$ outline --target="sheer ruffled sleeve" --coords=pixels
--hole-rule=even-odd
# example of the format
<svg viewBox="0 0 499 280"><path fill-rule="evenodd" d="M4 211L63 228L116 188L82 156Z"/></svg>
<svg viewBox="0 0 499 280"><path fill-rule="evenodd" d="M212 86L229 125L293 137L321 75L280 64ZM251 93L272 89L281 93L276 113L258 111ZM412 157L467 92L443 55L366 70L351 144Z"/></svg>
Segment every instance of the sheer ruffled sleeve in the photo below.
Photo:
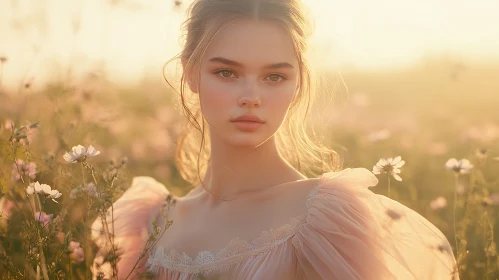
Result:
<svg viewBox="0 0 499 280"><path fill-rule="evenodd" d="M135 177L130 188L126 190L123 194L117 201L113 203L114 213L114 240L118 248L118 252L121 253L118 265L118 279L125 279L137 261L143 249L152 228L152 222L158 215L161 209L166 203L166 198L169 193L165 186L154 179L150 177ZM99 250L94 260L93 271L93 279L96 279L97 273L104 273L108 279L112 274L112 270L108 262L104 263L104 259L109 251L110 244L108 236L104 233L102 220L98 218L92 223L92 238L99 248ZM146 259L147 258L143 258L137 267L136 272L143 271ZM109 231L112 232L110 209L108 209L108 216L107 218Z"/></svg>
<svg viewBox="0 0 499 280"><path fill-rule="evenodd" d="M378 180L369 170L361 168L325 173L321 178L321 182L308 201L306 222L302 225L292 241L296 251L298 262L306 279L338 279L342 280L359 279L379 280L390 279L417 280L459 279L457 273L453 273L456 263L448 240L436 227L418 213L403 205L384 196L373 193L368 187L377 185Z"/></svg>

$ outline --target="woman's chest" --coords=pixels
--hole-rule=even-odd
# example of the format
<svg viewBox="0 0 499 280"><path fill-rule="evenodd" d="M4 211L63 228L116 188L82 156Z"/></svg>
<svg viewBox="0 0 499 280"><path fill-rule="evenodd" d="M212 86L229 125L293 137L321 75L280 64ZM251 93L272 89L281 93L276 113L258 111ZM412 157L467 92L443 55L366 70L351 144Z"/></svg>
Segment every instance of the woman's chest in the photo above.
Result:
<svg viewBox="0 0 499 280"><path fill-rule="evenodd" d="M180 200L167 214L167 219L172 221L171 225L158 240L153 251L157 252L156 258L163 267L172 268L178 271L198 271L205 268L242 262L246 259L264 255L280 248L284 253L280 256L293 255L288 249L291 238L305 222L307 207L305 199L311 188L304 188L297 192L287 192L287 195L277 195L269 199L247 204L243 203L228 205L232 207L213 209L204 208L195 201L186 201Z"/></svg>
<svg viewBox="0 0 499 280"><path fill-rule="evenodd" d="M196 259L204 253L212 255L218 259L239 253L249 252L271 244L289 236L296 230L298 225L304 220L305 214L301 211L283 213L278 209L265 208L258 210L235 210L228 212L213 213L207 212L194 214L190 213L173 213L171 226L159 238L156 247L163 247L165 252L175 251L192 259Z"/></svg>
<svg viewBox="0 0 499 280"><path fill-rule="evenodd" d="M237 252L236 247L227 247L225 251L220 251L221 255L208 252L200 251L195 259L174 250L167 252L164 248L160 247L156 248L156 252L149 260L149 270L155 274L158 279L240 279L284 279L288 280L297 279L303 279L303 277L299 277L302 273L293 244L292 238L284 238L282 242L274 243L275 245L261 246L252 251Z"/></svg>

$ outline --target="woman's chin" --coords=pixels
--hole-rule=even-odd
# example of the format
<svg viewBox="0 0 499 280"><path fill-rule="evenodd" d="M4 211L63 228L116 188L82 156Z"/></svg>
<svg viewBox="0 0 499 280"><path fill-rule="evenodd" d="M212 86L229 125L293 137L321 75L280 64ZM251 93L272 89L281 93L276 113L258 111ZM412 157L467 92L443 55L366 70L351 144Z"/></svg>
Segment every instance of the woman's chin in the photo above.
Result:
<svg viewBox="0 0 499 280"><path fill-rule="evenodd" d="M237 135L231 135L227 141L229 145L236 147L246 147L251 148L259 146L264 143L267 139L260 134L258 133L237 133Z"/></svg>

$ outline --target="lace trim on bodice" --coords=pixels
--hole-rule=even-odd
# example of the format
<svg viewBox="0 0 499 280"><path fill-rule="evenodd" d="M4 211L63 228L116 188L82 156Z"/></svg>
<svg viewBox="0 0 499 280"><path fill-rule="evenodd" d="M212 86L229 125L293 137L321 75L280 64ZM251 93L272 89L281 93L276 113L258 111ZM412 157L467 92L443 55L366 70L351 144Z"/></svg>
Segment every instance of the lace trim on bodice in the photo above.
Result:
<svg viewBox="0 0 499 280"><path fill-rule="evenodd" d="M202 251L193 259L185 253L180 253L173 249L166 254L164 247L158 246L153 255L151 255L148 261L149 269L153 271L157 270L162 267L170 270L191 273L208 273L225 270L250 256L259 254L273 249L284 243L297 232L299 228L305 224L308 211L319 189L321 182L308 194L306 201L306 213L292 218L290 222L276 229L272 229L262 232L259 237L250 242L241 239L237 237L233 239L223 248L216 253L208 251Z"/></svg>

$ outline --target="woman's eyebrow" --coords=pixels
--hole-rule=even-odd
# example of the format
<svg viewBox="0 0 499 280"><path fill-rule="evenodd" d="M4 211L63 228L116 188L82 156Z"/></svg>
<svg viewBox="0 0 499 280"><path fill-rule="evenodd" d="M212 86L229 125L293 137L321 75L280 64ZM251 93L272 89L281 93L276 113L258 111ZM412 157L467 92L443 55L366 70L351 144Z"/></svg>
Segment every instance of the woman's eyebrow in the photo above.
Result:
<svg viewBox="0 0 499 280"><path fill-rule="evenodd" d="M236 67L244 68L244 65L236 61L221 57L214 57L208 60L211 62L216 62ZM295 68L289 63L285 62L281 62L279 63L275 63L266 65L261 68L265 69L269 69L288 68Z"/></svg>

